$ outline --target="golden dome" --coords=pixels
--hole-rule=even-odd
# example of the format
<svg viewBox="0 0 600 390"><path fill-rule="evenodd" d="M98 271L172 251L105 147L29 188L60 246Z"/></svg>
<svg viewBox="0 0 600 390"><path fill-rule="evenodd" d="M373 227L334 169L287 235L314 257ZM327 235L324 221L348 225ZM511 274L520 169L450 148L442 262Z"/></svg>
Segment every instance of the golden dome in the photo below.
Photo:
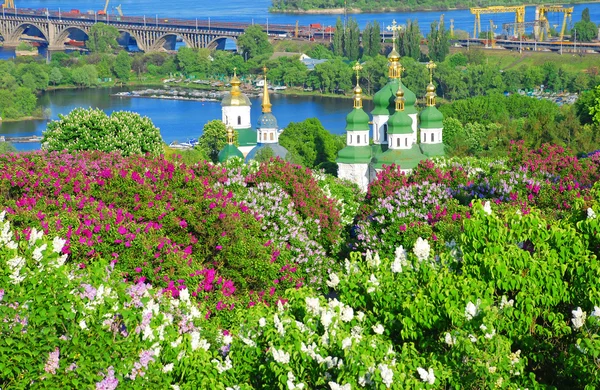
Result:
<svg viewBox="0 0 600 390"><path fill-rule="evenodd" d="M362 94L362 88L357 84L353 90L354 94Z"/></svg>
<svg viewBox="0 0 600 390"><path fill-rule="evenodd" d="M399 83L398 89L396 93L395 103L396 105L396 111L404 111L405 101L404 95L404 91L402 87L402 83Z"/></svg>
<svg viewBox="0 0 600 390"><path fill-rule="evenodd" d="M427 92L435 92L436 90L435 86L431 83L429 83L426 89Z"/></svg>
<svg viewBox="0 0 600 390"><path fill-rule="evenodd" d="M247 96L241 92L240 88L241 82L236 73L236 68L234 68L234 75L230 81L231 87L231 92L226 93L222 101L222 106L250 106L251 103Z"/></svg>
<svg viewBox="0 0 600 390"><path fill-rule="evenodd" d="M390 61L391 62L399 62L400 58L400 56L394 47L390 53L388 54L388 58Z"/></svg>

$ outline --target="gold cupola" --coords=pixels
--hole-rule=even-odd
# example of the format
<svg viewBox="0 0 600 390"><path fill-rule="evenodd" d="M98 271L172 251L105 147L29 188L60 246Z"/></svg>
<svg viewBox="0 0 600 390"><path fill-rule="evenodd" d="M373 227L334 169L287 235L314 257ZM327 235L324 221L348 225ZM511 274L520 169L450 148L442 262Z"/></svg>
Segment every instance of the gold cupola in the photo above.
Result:
<svg viewBox="0 0 600 390"><path fill-rule="evenodd" d="M430 80L428 85L426 89L426 93L425 98L426 102L426 106L435 106L436 102L435 104L436 92L435 94L436 89L433 83L433 71L436 67L436 65L433 61L429 61L429 62L426 66L429 71Z"/></svg>
<svg viewBox="0 0 600 390"><path fill-rule="evenodd" d="M222 101L222 106L249 106L252 104L248 98L240 89L241 81L237 76L237 68L234 68L234 74L230 81L231 87L230 92L225 95Z"/></svg>
<svg viewBox="0 0 600 390"><path fill-rule="evenodd" d="M356 85L353 90L354 94L354 103L353 107L356 108L361 108L363 107L362 102L362 89L359 84L359 77L360 79L359 73L363 68L359 62L357 61L355 65L351 68L356 72Z"/></svg>
<svg viewBox="0 0 600 390"><path fill-rule="evenodd" d="M396 93L395 103L396 105L396 111L404 111L405 103L405 99L404 94L405 94L401 80L401 74L404 69L400 64L399 70L400 72L400 78L399 76L400 81L398 84L398 89Z"/></svg>
<svg viewBox="0 0 600 390"><path fill-rule="evenodd" d="M401 76L399 74L400 72L399 68L400 66L400 55L396 50L396 46L397 32L401 30L401 26L397 25L396 20L392 20L392 25L387 27L388 31L392 31L392 49L388 56L388 77L392 79L397 79Z"/></svg>
<svg viewBox="0 0 600 390"><path fill-rule="evenodd" d="M264 78L263 94L262 105L262 113L270 113L271 111L272 105L270 102L269 94L268 89L267 74L267 70L266 65L264 68L263 66Z"/></svg>

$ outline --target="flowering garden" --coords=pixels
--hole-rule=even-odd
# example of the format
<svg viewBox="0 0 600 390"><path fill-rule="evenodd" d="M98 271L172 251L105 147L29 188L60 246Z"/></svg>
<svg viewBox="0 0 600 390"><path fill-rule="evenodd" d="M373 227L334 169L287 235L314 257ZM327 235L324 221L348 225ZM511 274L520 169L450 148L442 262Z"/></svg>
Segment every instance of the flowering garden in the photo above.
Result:
<svg viewBox="0 0 600 390"><path fill-rule="evenodd" d="M545 388L594 389L600 387L600 217L599 153L578 159L559 146L546 145L533 151L516 142L505 160L476 159L424 161L409 175L392 166L383 170L364 195L351 183L278 160L247 165L231 160L225 165L202 163L187 165L179 160L100 152L4 154L0 158L0 388L302 389Z"/></svg>

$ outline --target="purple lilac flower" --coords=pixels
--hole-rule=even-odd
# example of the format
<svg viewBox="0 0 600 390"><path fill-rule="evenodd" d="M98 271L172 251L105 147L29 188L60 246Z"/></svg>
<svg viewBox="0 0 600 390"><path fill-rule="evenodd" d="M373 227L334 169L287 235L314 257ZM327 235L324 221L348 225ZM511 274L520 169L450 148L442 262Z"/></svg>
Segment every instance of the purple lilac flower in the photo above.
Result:
<svg viewBox="0 0 600 390"><path fill-rule="evenodd" d="M5 293L4 289L0 289L0 301L2 301Z"/></svg>
<svg viewBox="0 0 600 390"><path fill-rule="evenodd" d="M59 367L60 352L58 346L57 348L56 346L54 351L49 353L49 356L44 368L44 369L47 373L56 374L56 371Z"/></svg>
<svg viewBox="0 0 600 390"><path fill-rule="evenodd" d="M115 390L119 382L118 379L115 378L114 373L115 373L114 369L111 365L107 370L107 374L105 374L101 373L101 375L105 378L101 381L96 383L96 390Z"/></svg>

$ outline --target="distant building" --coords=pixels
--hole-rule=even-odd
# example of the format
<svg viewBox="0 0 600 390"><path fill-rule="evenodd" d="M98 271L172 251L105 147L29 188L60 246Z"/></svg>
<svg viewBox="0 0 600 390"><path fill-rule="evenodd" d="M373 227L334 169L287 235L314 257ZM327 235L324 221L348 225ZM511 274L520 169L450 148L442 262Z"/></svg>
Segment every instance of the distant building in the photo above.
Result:
<svg viewBox="0 0 600 390"><path fill-rule="evenodd" d="M228 127L230 126L238 132L238 136L239 150L245 155L257 145L257 135L256 130L252 129L250 113L251 107L251 103L249 99L240 89L241 82L234 68L234 75L230 82L231 86L231 91L226 94L221 102L222 108L222 121Z"/></svg>

